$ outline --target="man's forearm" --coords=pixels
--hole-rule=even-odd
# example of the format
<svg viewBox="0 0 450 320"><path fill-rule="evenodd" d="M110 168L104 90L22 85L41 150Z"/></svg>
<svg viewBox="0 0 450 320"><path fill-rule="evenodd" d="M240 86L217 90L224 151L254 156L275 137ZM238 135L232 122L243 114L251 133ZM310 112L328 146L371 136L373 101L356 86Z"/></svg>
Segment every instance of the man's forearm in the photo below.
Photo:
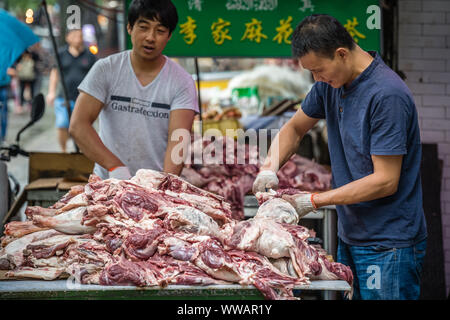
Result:
<svg viewBox="0 0 450 320"><path fill-rule="evenodd" d="M185 109L173 110L170 115L167 146L165 156L164 158L163 171L167 173L171 173L179 176L182 170L185 158L188 154L186 152L191 141L191 134L190 134L195 114L193 110Z"/></svg>
<svg viewBox="0 0 450 320"><path fill-rule="evenodd" d="M183 160L180 164L178 160L184 159L185 154L180 154L176 155L172 152L174 152L174 147L180 142L174 141L169 141L167 147L164 160L163 171L166 173L170 173L174 174L178 176L180 175L184 165L184 161ZM174 161L177 160L176 162Z"/></svg>
<svg viewBox="0 0 450 320"><path fill-rule="evenodd" d="M371 174L370 175L354 181L343 186L332 190L320 193L314 196L314 202L318 208L329 205L346 205L369 201L389 196L396 192L396 188L388 181L379 177L377 174Z"/></svg>
<svg viewBox="0 0 450 320"><path fill-rule="evenodd" d="M57 69L52 69L50 73L49 80L49 88L48 92L54 94L55 94L57 86L58 78L58 73Z"/></svg>
<svg viewBox="0 0 450 320"><path fill-rule="evenodd" d="M8 68L7 71L7 75L8 75L12 77L18 76L17 75L17 71L13 68Z"/></svg>
<svg viewBox="0 0 450 320"><path fill-rule="evenodd" d="M90 125L86 124L87 125L78 125L76 128L72 127L70 133L75 140L78 146L81 150L86 156L88 158L97 163L104 168L108 170L111 168L124 165L119 158L112 153L103 143L94 128Z"/></svg>
<svg viewBox="0 0 450 320"><path fill-rule="evenodd" d="M303 137L298 135L297 131L295 131L292 127L288 126L283 126L272 142L272 143L268 152L268 156L265 160L261 170L270 170L276 172L289 160L292 155L297 149L300 142Z"/></svg>

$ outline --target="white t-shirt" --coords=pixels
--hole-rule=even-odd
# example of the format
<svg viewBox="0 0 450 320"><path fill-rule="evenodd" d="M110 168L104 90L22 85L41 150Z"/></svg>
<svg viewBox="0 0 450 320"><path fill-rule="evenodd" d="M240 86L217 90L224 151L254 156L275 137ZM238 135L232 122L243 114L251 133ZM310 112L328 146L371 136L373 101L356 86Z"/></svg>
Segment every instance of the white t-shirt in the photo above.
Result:
<svg viewBox="0 0 450 320"><path fill-rule="evenodd" d="M115 54L97 61L77 89L94 97L105 104L99 115L99 135L104 145L128 167L132 176L141 168L162 171L165 153L167 147L169 118L170 111L180 109L190 109L198 112L198 103L195 84L190 74L185 71L182 67L165 56L166 61L162 69L153 81L145 87L141 85L132 68L130 56L131 50ZM108 179L108 170L95 163L94 173L104 179Z"/></svg>

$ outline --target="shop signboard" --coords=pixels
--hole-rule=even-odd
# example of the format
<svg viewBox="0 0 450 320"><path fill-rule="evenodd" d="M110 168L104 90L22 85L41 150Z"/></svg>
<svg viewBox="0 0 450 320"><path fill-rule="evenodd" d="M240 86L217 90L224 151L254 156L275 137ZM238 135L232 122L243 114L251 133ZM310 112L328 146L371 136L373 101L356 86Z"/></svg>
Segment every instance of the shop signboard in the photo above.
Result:
<svg viewBox="0 0 450 320"><path fill-rule="evenodd" d="M314 14L330 14L339 20L351 34L357 44L366 50L380 51L381 19L381 12L378 0L208 0L172 0L176 7L179 17L179 22L163 54L174 57L291 57L291 37L296 26L304 17ZM131 41L128 35L127 47L131 49ZM125 0L127 9L131 0Z"/></svg>

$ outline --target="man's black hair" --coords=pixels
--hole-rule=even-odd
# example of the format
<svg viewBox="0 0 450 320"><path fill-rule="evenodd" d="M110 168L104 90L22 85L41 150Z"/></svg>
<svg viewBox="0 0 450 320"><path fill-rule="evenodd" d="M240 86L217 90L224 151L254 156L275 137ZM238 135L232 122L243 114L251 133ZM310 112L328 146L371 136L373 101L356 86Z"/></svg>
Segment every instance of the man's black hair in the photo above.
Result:
<svg viewBox="0 0 450 320"><path fill-rule="evenodd" d="M128 11L128 23L132 29L139 16L151 20L157 20L165 27L169 29L170 35L176 27L178 20L178 16L176 8L170 0L133 0L130 5Z"/></svg>
<svg viewBox="0 0 450 320"><path fill-rule="evenodd" d="M314 14L303 19L298 25L293 33L291 47L294 58L300 58L310 52L332 59L337 48L344 47L353 50L355 47L355 42L343 25L338 20L331 16L323 14Z"/></svg>

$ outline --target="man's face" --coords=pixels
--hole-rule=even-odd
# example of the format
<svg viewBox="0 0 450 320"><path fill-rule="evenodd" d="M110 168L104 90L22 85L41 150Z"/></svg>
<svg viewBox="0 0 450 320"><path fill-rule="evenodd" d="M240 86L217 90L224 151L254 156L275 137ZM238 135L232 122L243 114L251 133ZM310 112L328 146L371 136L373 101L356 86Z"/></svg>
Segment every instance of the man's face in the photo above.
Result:
<svg viewBox="0 0 450 320"><path fill-rule="evenodd" d="M350 76L349 74L348 61L348 55L346 56L339 53L337 49L334 55L334 59L329 58L319 54L319 55L313 52L309 52L298 60L301 66L311 72L313 76L315 81L326 82L334 88L339 88L346 84Z"/></svg>
<svg viewBox="0 0 450 320"><path fill-rule="evenodd" d="M171 36L169 29L156 20L150 20L139 16L132 29L128 24L127 29L129 34L130 34L134 52L144 59L152 60L157 58L161 55Z"/></svg>
<svg viewBox="0 0 450 320"><path fill-rule="evenodd" d="M71 46L77 48L81 48L83 45L83 35L81 30L72 30L71 32L70 30L66 37L66 40L70 47Z"/></svg>

